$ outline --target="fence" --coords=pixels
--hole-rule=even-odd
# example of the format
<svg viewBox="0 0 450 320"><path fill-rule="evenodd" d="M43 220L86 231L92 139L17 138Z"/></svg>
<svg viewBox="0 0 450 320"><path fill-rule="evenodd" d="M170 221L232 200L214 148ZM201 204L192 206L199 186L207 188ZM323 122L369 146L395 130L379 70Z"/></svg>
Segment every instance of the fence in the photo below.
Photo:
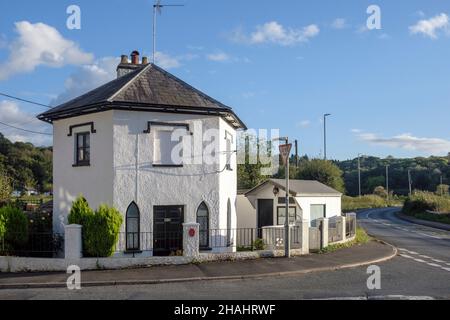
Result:
<svg viewBox="0 0 450 320"><path fill-rule="evenodd" d="M54 257L59 253L64 251L64 234L46 233L30 233L26 234L22 233L9 233L0 238L0 255L8 256L31 257L43 257L50 258Z"/></svg>
<svg viewBox="0 0 450 320"><path fill-rule="evenodd" d="M114 251L117 253L122 252L138 252L153 251L153 236L152 232L129 233L121 232L119 235L117 243L116 243Z"/></svg>
<svg viewBox="0 0 450 320"><path fill-rule="evenodd" d="M231 248L236 247L236 251L274 250L284 248L285 231L284 227L272 226L274 227L254 228L224 229L213 229L209 230L208 235L203 237L204 240L207 245L203 249L209 248L210 249ZM300 227L294 226L296 227L291 227L291 248L294 249L301 248L301 242L302 236Z"/></svg>
<svg viewBox="0 0 450 320"><path fill-rule="evenodd" d="M342 222L343 224L341 217L337 216L338 217L333 217L329 219L329 222L328 227L329 225L328 234L328 243L332 243L341 241L344 239L342 229Z"/></svg>

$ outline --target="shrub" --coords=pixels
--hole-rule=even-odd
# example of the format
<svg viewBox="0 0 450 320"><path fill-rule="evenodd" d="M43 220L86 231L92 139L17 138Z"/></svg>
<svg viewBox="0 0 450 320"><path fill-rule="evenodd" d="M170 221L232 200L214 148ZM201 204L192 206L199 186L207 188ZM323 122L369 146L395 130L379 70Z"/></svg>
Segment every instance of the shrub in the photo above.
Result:
<svg viewBox="0 0 450 320"><path fill-rule="evenodd" d="M0 209L0 234L3 229L3 234L5 242L14 248L18 246L24 245L28 240L28 220L26 215L19 208L11 206L7 206Z"/></svg>
<svg viewBox="0 0 450 320"><path fill-rule="evenodd" d="M433 193L429 192L420 191L413 192L415 193L406 199L403 209L404 213L408 214L425 213L426 211L445 212L450 212L450 197L446 196L439 196Z"/></svg>
<svg viewBox="0 0 450 320"><path fill-rule="evenodd" d="M360 209L379 208L387 207L388 205L385 198L375 195L365 195L361 197L356 197L342 196L342 212L348 212L358 210Z"/></svg>
<svg viewBox="0 0 450 320"><path fill-rule="evenodd" d="M100 257L109 257L114 253L115 245L118 241L119 233L123 220L121 213L114 208L109 207L102 204L94 214L85 216L88 218L83 219L84 246L85 251L89 256Z"/></svg>
<svg viewBox="0 0 450 320"><path fill-rule="evenodd" d="M68 219L69 224L76 224L80 225L85 226L88 219L90 217L93 215L93 211L89 206L88 202L87 201L84 197L80 195L73 203L69 214Z"/></svg>
<svg viewBox="0 0 450 320"><path fill-rule="evenodd" d="M255 250L264 250L265 248L265 244L263 239L256 239L253 244L254 251Z"/></svg>

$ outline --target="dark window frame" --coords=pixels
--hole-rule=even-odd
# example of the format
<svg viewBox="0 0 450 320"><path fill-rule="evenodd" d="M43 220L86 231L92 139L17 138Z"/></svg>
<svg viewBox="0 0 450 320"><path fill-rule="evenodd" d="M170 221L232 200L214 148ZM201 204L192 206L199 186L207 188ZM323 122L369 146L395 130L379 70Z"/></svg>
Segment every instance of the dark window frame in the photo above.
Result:
<svg viewBox="0 0 450 320"><path fill-rule="evenodd" d="M139 252L140 250L141 243L140 242L140 211L138 205L133 201L128 207L126 213L126 233L125 231L126 252ZM129 219L132 219L137 220L137 230L138 228L137 235L137 247L129 247L128 235L131 233L128 229L129 225ZM129 217L129 212L130 208L134 205L137 211L137 218L135 217ZM135 233L137 232L132 232L133 235L137 234Z"/></svg>
<svg viewBox="0 0 450 320"><path fill-rule="evenodd" d="M210 212L208 207L206 203L203 201L198 207L196 213L196 222L200 224L199 229L199 234L200 236L201 232L206 232L206 243L201 244L201 239L200 237L199 245L200 249L208 249L210 245L210 237L209 233L210 229ZM207 228L206 231L202 231L200 228L202 225L199 220L199 211L202 207L203 205L205 209L206 207L206 224Z"/></svg>
<svg viewBox="0 0 450 320"><path fill-rule="evenodd" d="M285 223L280 224L280 209L281 209L285 210L282 212L285 213L286 206L277 206L277 210L276 215L277 213L277 225L285 225ZM297 207L295 206L289 206L289 209L294 209L294 224L297 219ZM288 221L290 217L290 212L289 214ZM290 221L289 224L291 224Z"/></svg>
<svg viewBox="0 0 450 320"><path fill-rule="evenodd" d="M72 167L77 167L90 166L91 149L90 132L80 132L75 134L75 163ZM83 144L81 147L79 144L79 137L82 136L83 138ZM83 159L80 159L80 153L81 149L83 152ZM87 148L87 140L87 136L89 140L89 145Z"/></svg>

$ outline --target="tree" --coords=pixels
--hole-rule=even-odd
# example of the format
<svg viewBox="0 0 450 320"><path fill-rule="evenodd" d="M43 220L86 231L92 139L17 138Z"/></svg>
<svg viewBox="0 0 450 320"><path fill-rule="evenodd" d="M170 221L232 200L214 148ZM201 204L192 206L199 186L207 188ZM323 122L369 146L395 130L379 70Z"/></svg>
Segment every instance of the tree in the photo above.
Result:
<svg viewBox="0 0 450 320"><path fill-rule="evenodd" d="M443 184L441 184L437 186L436 193L438 195L449 195L449 189L450 189L449 185Z"/></svg>
<svg viewBox="0 0 450 320"><path fill-rule="evenodd" d="M11 179L7 176L4 174L0 173L0 202L4 202L8 200L9 200L10 197L12 192Z"/></svg>
<svg viewBox="0 0 450 320"><path fill-rule="evenodd" d="M298 170L296 178L306 180L316 180L341 192L345 192L344 181L342 175L343 174L339 167L330 161L318 159L315 159L307 161L302 161L302 162Z"/></svg>
<svg viewBox="0 0 450 320"><path fill-rule="evenodd" d="M388 193L387 193L386 189L382 186L378 186L374 188L373 194L383 198L387 198Z"/></svg>

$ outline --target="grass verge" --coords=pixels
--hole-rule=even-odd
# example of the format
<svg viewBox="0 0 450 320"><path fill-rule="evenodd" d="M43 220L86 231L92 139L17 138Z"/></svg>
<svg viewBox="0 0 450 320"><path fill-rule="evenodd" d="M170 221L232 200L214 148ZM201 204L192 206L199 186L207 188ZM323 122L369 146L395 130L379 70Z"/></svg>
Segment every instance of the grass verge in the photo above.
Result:
<svg viewBox="0 0 450 320"><path fill-rule="evenodd" d="M354 240L346 243L338 244L333 244L319 251L320 254L329 253L342 249L351 247L357 245L362 245L367 243L373 239L366 233L366 232L363 228L359 227L357 227L356 234L356 236Z"/></svg>
<svg viewBox="0 0 450 320"><path fill-rule="evenodd" d="M418 219L429 221L442 223L450 225L450 214L440 214L426 213L427 212L423 213L407 214L407 215Z"/></svg>

